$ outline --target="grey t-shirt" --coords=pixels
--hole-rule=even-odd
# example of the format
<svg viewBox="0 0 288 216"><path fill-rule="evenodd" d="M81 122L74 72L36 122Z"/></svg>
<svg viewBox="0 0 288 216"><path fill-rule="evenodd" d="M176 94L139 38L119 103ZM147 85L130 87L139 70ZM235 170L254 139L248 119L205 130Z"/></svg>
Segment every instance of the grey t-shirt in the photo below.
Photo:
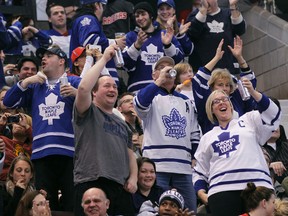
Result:
<svg viewBox="0 0 288 216"><path fill-rule="evenodd" d="M124 121L114 114L109 114L102 111L92 103L90 107L83 116L80 116L74 106L73 123L75 135L74 175L74 184L76 185L80 183L97 180L100 176L114 181L123 185L129 176L129 163L128 148L132 149L132 133Z"/></svg>

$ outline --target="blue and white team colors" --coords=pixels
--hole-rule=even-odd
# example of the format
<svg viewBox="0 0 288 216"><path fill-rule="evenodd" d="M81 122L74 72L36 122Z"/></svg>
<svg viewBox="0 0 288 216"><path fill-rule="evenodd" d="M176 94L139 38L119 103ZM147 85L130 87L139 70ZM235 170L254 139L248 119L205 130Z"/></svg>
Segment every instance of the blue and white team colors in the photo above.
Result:
<svg viewBox="0 0 288 216"><path fill-rule="evenodd" d="M58 79L54 86L47 83L40 84L38 83L29 85L27 89L24 89L20 86L19 82L7 91L3 102L8 107L16 108L19 107L29 107L31 110L33 129L33 137L32 154L31 159L37 159L52 155L63 155L73 157L74 153L74 133L72 125L72 112L75 97L62 97L60 94L60 84ZM77 88L81 79L75 76L67 77L70 84L75 88Z"/></svg>
<svg viewBox="0 0 288 216"><path fill-rule="evenodd" d="M145 134L143 142L143 156L150 158L156 163L157 172L164 172L184 174L192 174L191 163L198 145L200 135L198 127L197 118L194 108L190 100L185 96L175 91L169 94L165 89L159 87L153 83L140 90L134 100L135 108L139 116L143 121L144 134Z"/></svg>
<svg viewBox="0 0 288 216"><path fill-rule="evenodd" d="M271 136L273 131L279 127L280 117L280 112L277 106L269 99L264 94L262 99L257 103L259 111L252 111L245 114L238 119L232 119L225 129L218 126L216 126L202 137L195 155L197 161L195 169L196 173L193 177L194 186L196 191L202 189L207 190L209 186L208 197L216 193L225 191L242 190L245 188L248 182L253 182L258 186L264 186L273 189L268 167L261 148Z"/></svg>

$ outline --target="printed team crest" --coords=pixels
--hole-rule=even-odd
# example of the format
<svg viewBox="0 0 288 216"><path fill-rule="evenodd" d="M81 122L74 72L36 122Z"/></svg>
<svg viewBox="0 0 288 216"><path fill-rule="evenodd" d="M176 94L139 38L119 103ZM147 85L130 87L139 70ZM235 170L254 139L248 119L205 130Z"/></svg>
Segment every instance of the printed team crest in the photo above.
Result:
<svg viewBox="0 0 288 216"><path fill-rule="evenodd" d="M144 61L146 65L150 65L152 66L155 62L159 61L157 60L163 56L163 53L162 52L158 52L157 50L157 46L153 45L154 44L149 44L147 47L147 53L146 51L142 51L141 53L141 57L142 61Z"/></svg>
<svg viewBox="0 0 288 216"><path fill-rule="evenodd" d="M80 21L82 22L80 22L82 26L90 25L91 21L91 19L87 17L85 17Z"/></svg>
<svg viewBox="0 0 288 216"><path fill-rule="evenodd" d="M53 119L60 119L60 115L65 112L64 111L65 103L60 101L60 102L57 103L57 100L58 96L53 93L52 93L47 97L45 99L45 104L43 104L43 103L38 106L39 108L39 115L43 117L43 120L48 120L48 125L53 125Z"/></svg>
<svg viewBox="0 0 288 216"><path fill-rule="evenodd" d="M185 129L187 125L187 121L185 117L181 117L180 113L174 108L173 108L170 113L170 117L166 115L162 116L162 120L166 129L166 131L165 136L174 137L178 139L186 136L186 132Z"/></svg>
<svg viewBox="0 0 288 216"><path fill-rule="evenodd" d="M218 22L214 20L210 23L208 22L207 24L209 28L211 33L219 33L224 32L223 26L224 28L224 23L222 22L218 23Z"/></svg>
<svg viewBox="0 0 288 216"><path fill-rule="evenodd" d="M214 141L212 144L212 146L214 150L214 152L219 154L219 156L226 155L226 159L227 158L230 156L229 153L234 151L236 150L236 146L240 144L239 141L239 135L235 135L231 137L229 132L224 132L218 136L219 140L220 141Z"/></svg>

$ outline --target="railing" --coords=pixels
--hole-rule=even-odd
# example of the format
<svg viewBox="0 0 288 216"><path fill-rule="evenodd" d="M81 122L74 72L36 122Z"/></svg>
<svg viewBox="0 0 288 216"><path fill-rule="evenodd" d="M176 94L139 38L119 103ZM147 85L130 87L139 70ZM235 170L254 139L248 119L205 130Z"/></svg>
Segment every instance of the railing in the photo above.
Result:
<svg viewBox="0 0 288 216"><path fill-rule="evenodd" d="M264 9L269 11L271 13L276 14L276 7L275 0L264 0Z"/></svg>

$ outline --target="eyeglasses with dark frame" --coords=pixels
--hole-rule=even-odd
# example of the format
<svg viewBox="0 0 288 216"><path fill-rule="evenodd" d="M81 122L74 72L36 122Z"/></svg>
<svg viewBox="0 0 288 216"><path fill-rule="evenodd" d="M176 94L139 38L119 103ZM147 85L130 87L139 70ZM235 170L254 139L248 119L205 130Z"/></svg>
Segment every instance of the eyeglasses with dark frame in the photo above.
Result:
<svg viewBox="0 0 288 216"><path fill-rule="evenodd" d="M223 103L229 101L229 97L228 96L224 96L224 97L214 99L212 102L212 105L216 104L216 105L221 103L222 101Z"/></svg>

